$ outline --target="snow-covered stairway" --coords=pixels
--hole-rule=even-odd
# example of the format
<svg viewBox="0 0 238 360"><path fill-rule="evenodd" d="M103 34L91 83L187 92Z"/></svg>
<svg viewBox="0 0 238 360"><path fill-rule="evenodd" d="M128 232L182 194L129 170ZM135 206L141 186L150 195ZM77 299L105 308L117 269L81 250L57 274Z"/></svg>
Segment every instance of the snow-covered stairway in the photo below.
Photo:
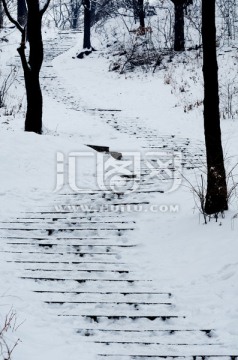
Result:
<svg viewBox="0 0 238 360"><path fill-rule="evenodd" d="M172 293L156 288L147 273L142 279L135 265L130 264L129 260L138 244L133 234L136 224L136 214L105 211L101 213L96 207L88 211L74 211L66 208L59 211L54 205L29 212L18 218L4 221L0 225L1 253L8 262L14 265L20 278L28 282L31 290L38 294L39 298L49 306L50 311L64 328L78 333L81 341L85 341L85 347L94 345L99 358L116 359L149 359L172 358L205 359L210 357L217 358L221 353L221 341L216 337L213 329L190 327L187 324L186 314L176 310ZM56 202L68 199L76 205L80 203L88 204L100 202L106 208L108 193L97 192L81 195L59 195ZM134 198L129 195L111 196L111 204L116 207L122 204L135 204ZM220 358L233 360L237 357L228 354ZM142 203L141 193L137 193L137 204Z"/></svg>
<svg viewBox="0 0 238 360"><path fill-rule="evenodd" d="M157 289L146 275L143 279L137 275L137 269L129 263L128 257L133 256L133 250L137 244L132 234L136 225L135 214L99 212L95 209L88 212L55 211L54 206L28 213L14 220L2 222L0 226L1 252L8 262L17 264L18 276L31 284L32 291L37 292L41 300L48 304L51 310L62 322L62 326L69 326L81 336L81 340L87 342L86 347L95 344L99 357L122 358L147 358L182 354L189 355L202 355L219 353L219 341L212 337L212 329L193 329L186 327L186 314L177 311L171 293ZM111 200L115 206L125 203L130 203L129 197ZM90 204L93 195L85 194L83 199L77 196L76 204L83 200L85 205L87 197ZM101 192L93 196L93 200L107 201ZM138 195L138 203L140 203L140 195ZM133 198L130 204L134 204Z"/></svg>
<svg viewBox="0 0 238 360"><path fill-rule="evenodd" d="M144 196L153 189L153 183L143 182L148 173L143 170L140 189L127 195L106 193L97 190L82 195L68 194L56 195L54 204L25 213L15 219L7 219L0 224L0 253L8 263L12 264L17 270L17 274L37 295L41 301L46 303L50 311L61 325L71 333L72 331L78 334L80 341L85 342L85 348L95 346L99 359L118 360L128 360L139 359L143 360L169 358L199 360L208 359L235 360L238 356L223 350L222 339L217 338L214 329L189 326L186 313L177 310L173 295L169 289L159 289L150 279L149 274L144 274L143 279L137 267L129 262L138 246L135 230L137 226L137 213L112 212L108 209L108 203L116 208L125 205L149 205ZM191 144L189 140L171 135L165 137L129 121L119 112L108 112L102 109L84 109L102 118L119 131L135 137L140 137L145 149L156 149L158 142L161 149L180 151L184 153L184 168L189 169L200 165L203 153ZM49 71L42 72L42 81L49 82L53 76L46 46L46 67ZM63 35L59 48L57 40L55 56L68 49L72 39L70 34L65 46ZM82 203L91 206L90 210L77 209L69 206L58 208L57 204L69 204L77 206ZM99 204L104 208L103 213L96 207L91 207L92 203ZM154 192L161 192L156 183ZM49 41L48 46L53 46Z"/></svg>

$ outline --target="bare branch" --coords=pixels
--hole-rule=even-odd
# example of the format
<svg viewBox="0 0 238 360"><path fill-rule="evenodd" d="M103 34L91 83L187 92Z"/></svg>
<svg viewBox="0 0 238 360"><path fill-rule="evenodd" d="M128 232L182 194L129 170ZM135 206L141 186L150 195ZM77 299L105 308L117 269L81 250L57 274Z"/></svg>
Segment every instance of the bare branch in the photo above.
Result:
<svg viewBox="0 0 238 360"><path fill-rule="evenodd" d="M22 43L21 45L17 50L20 56L20 57L22 64L23 69L25 74L30 71L30 68L27 62L27 60L25 54L25 47Z"/></svg>
<svg viewBox="0 0 238 360"><path fill-rule="evenodd" d="M49 5L51 0L47 0L45 4L41 10L40 12L42 16L43 15L47 9Z"/></svg>
<svg viewBox="0 0 238 360"><path fill-rule="evenodd" d="M10 22L12 22L23 35L24 32L24 30L21 26L11 15L8 9L6 2L6 0L1 0L0 1L2 1L3 7L8 18Z"/></svg>

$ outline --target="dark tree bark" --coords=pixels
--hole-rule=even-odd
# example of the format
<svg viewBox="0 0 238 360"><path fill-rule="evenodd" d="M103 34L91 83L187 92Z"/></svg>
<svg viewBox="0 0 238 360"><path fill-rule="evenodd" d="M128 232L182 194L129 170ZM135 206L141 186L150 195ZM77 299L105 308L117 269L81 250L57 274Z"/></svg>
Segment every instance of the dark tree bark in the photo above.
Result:
<svg viewBox="0 0 238 360"><path fill-rule="evenodd" d="M26 0L18 0L17 3L17 20L18 22L21 26L25 26L27 19L27 13Z"/></svg>
<svg viewBox="0 0 238 360"><path fill-rule="evenodd" d="M91 50L91 1L89 0L83 0L84 12L84 31L83 48L86 49Z"/></svg>
<svg viewBox="0 0 238 360"><path fill-rule="evenodd" d="M71 14L72 18L71 21L71 25L72 29L77 29L78 25L78 21L80 13L81 2L78 0L71 0L70 4L71 10Z"/></svg>
<svg viewBox="0 0 238 360"><path fill-rule="evenodd" d="M43 59L43 45L41 31L41 25L42 15L39 8L39 0L27 0L28 10L27 28L27 32L30 50L29 57L29 63L27 67L25 66L23 67L24 71L26 91L27 97L27 109L25 125L25 131L32 131L38 133L42 133L42 96L39 78L40 70L42 65ZM18 50L20 55L21 55L21 51Z"/></svg>
<svg viewBox="0 0 238 360"><path fill-rule="evenodd" d="M175 15L174 32L174 50L177 51L184 51L185 49L184 25L184 12L188 5L192 4L192 0L171 0L174 4Z"/></svg>
<svg viewBox="0 0 238 360"><path fill-rule="evenodd" d="M94 0L91 4L91 18L90 20L91 24L91 28L96 22L96 18L97 18L96 14L97 4Z"/></svg>
<svg viewBox="0 0 238 360"><path fill-rule="evenodd" d="M3 9L1 0L0 1L0 29L3 28Z"/></svg>
<svg viewBox="0 0 238 360"><path fill-rule="evenodd" d="M25 52L26 32L26 27L22 27L10 14L7 7L6 0L2 0L5 12L10 21L14 24L21 33L21 42L20 46L17 50L20 56L24 73L25 84L27 100L27 108L25 124L25 131L34 132L40 134L42 133L42 106L43 106L41 89L40 85L39 76L43 60L43 46L41 30L42 22L42 17L51 0L47 0L42 9L40 9L39 0L27 0L27 6L28 10L27 15L27 35L29 43L29 59L27 60Z"/></svg>
<svg viewBox="0 0 238 360"><path fill-rule="evenodd" d="M226 177L221 137L220 123L219 102L218 70L216 48L216 35L215 12L215 0L202 0L202 29L203 51L203 65L204 87L204 119L205 139L207 158L207 190L205 208L205 212L208 214L216 214L228 209L227 196L227 190Z"/></svg>
<svg viewBox="0 0 238 360"><path fill-rule="evenodd" d="M184 51L185 49L184 29L184 6L183 1L174 1L175 11L175 16L174 35L174 50L177 51Z"/></svg>
<svg viewBox="0 0 238 360"><path fill-rule="evenodd" d="M138 17L137 10L137 1L136 0L132 0L133 11L134 13L134 19L136 25L137 17Z"/></svg>
<svg viewBox="0 0 238 360"><path fill-rule="evenodd" d="M139 23L141 28L145 28L145 13L144 4L144 0L133 0L132 2L134 14L135 24L136 22L136 20L139 19Z"/></svg>
<svg viewBox="0 0 238 360"><path fill-rule="evenodd" d="M138 0L138 14L140 26L141 28L145 28L145 17L144 4L144 0Z"/></svg>

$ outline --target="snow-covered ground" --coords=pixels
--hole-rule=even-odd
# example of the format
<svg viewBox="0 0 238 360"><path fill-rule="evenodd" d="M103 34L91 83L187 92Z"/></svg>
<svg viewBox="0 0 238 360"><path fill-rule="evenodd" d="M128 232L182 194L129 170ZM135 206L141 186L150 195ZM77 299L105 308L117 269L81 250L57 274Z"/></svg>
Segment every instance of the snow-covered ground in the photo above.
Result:
<svg viewBox="0 0 238 360"><path fill-rule="evenodd" d="M11 87L12 101L19 110L8 116L1 110L0 153L1 175L0 179L1 219L8 219L30 209L51 205L57 196L54 191L56 184L56 160L57 152L63 153L66 159L69 153L89 151L85 144L109 146L111 150L127 152L142 152L144 144L143 136L147 130L158 136L158 142L172 135L178 141L188 138L191 142L191 151L204 151L202 107L184 113L184 104L170 81L165 81L166 71L144 74L139 72L122 74L109 72L110 58L105 49L100 50L100 42L95 42L96 51L83 60L73 59L82 44L81 34L75 34L71 49L54 60L52 70L53 78L42 80L44 99L44 136L23 132L25 104L22 85L17 83ZM157 206L164 205L157 211L143 211L136 214L137 226L132 235L139 244L129 261L133 263L141 277L153 279L153 284L162 290L171 292L175 297L177 310L187 314L189 327L214 328L225 353L238 353L237 331L238 311L236 298L238 294L238 280L237 241L238 219L232 219L237 212L237 198L234 199L224 219L211 220L206 226L195 205L191 190L184 179L178 189L170 193L145 194L141 199ZM13 336L9 335L9 341L21 340L14 352L15 359L78 359L79 354L83 354L83 360L94 359L94 348L79 342L77 336L67 332L49 310L18 276L16 265L4 263L4 253L1 253L0 306L0 324L4 323L4 317L12 307L16 313L19 326ZM237 163L237 142L238 138L237 119L222 121L223 140L226 157L232 157L231 164ZM84 187L96 189L94 161L84 161L79 170L80 182ZM10 42L2 47L1 62L14 63L15 47L17 43L17 34L13 33L9 38ZM201 99L201 88L195 89L189 85L188 99ZM200 174L191 170L184 173L194 184ZM89 109L122 110L113 116ZM180 64L176 69L185 83L186 69ZM162 211L171 204L178 206L178 212ZM220 71L226 73L225 63ZM119 131L114 125L118 121ZM23 106L18 108L22 100ZM130 129L136 133L131 135Z"/></svg>

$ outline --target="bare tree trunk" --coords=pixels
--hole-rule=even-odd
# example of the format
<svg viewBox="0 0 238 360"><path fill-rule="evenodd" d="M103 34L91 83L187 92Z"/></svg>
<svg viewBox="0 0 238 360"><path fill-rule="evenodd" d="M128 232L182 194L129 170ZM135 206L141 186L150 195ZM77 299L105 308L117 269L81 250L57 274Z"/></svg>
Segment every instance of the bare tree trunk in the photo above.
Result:
<svg viewBox="0 0 238 360"><path fill-rule="evenodd" d="M17 3L17 20L18 22L21 26L25 26L27 19L27 13L26 0L18 0Z"/></svg>
<svg viewBox="0 0 238 360"><path fill-rule="evenodd" d="M175 0L174 2L175 10L175 15L174 34L174 50L177 51L184 51L185 49L184 29L184 1Z"/></svg>
<svg viewBox="0 0 238 360"><path fill-rule="evenodd" d="M94 0L91 4L91 26L95 24L96 22L96 12L97 4Z"/></svg>
<svg viewBox="0 0 238 360"><path fill-rule="evenodd" d="M207 158L207 190L205 208L205 212L208 214L215 214L228 209L227 196L227 190L226 177L221 137L220 123L219 102L218 70L216 48L216 36L215 13L215 0L202 0L202 28L203 50L203 64L204 86L204 120L205 138Z"/></svg>
<svg viewBox="0 0 238 360"><path fill-rule="evenodd" d="M175 18L174 27L174 50L177 51L184 51L185 49L184 29L184 8L187 6L188 0L170 0L172 1L174 5L174 9L175 13L174 14Z"/></svg>
<svg viewBox="0 0 238 360"><path fill-rule="evenodd" d="M40 84L39 79L39 71L27 71L23 73L25 77L25 83L27 98L27 108L25 124L25 131L34 132L40 134L42 133L42 112L43 102Z"/></svg>
<svg viewBox="0 0 238 360"><path fill-rule="evenodd" d="M132 3L134 15L135 24L138 18L139 19L139 23L141 28L144 28L145 26L145 13L144 4L144 0L133 0Z"/></svg>
<svg viewBox="0 0 238 360"><path fill-rule="evenodd" d="M78 0L71 0L70 4L71 10L71 14L72 18L71 21L71 25L72 29L77 29L78 25L78 21L80 13L81 2Z"/></svg>
<svg viewBox="0 0 238 360"><path fill-rule="evenodd" d="M43 46L41 30L41 25L42 17L40 11L39 4L39 0L27 0L28 9L27 30L29 45L30 49L29 58L29 65L27 71L24 70L25 77L25 81L27 97L27 109L25 125L25 131L32 131L38 133L42 133L42 96L39 79L40 70L42 65L43 59Z"/></svg>
<svg viewBox="0 0 238 360"><path fill-rule="evenodd" d="M48 6L51 0L46 0L44 6L40 10L39 0L26 0L28 9L27 16L27 33L29 44L29 59L27 60L25 52L26 33L26 29L19 24L11 15L8 10L6 0L1 0L3 3L4 9L8 18L17 28L21 33L21 43L19 48L17 49L20 56L24 73L27 101L27 110L25 124L25 131L29 131L41 134L42 132L42 96L39 78L39 76L43 60L43 46L41 30L42 22L42 17Z"/></svg>
<svg viewBox="0 0 238 360"><path fill-rule="evenodd" d="M137 11L137 4L136 0L132 0L132 3L134 16L135 25L137 20L137 14L138 16Z"/></svg>
<svg viewBox="0 0 238 360"><path fill-rule="evenodd" d="M91 1L89 0L85 0L83 1L84 11L84 35L83 44L83 48L86 49L90 50L91 48Z"/></svg>
<svg viewBox="0 0 238 360"><path fill-rule="evenodd" d="M0 1L0 29L3 28L3 9L1 0Z"/></svg>
<svg viewBox="0 0 238 360"><path fill-rule="evenodd" d="M138 13L140 25L141 28L145 28L145 17L144 4L144 0L138 0Z"/></svg>
<svg viewBox="0 0 238 360"><path fill-rule="evenodd" d="M189 5L193 4L193 0L170 0L173 2L174 6L175 15L174 32L174 50L177 51L183 51L185 50L185 46L184 25L184 15L186 10Z"/></svg>

